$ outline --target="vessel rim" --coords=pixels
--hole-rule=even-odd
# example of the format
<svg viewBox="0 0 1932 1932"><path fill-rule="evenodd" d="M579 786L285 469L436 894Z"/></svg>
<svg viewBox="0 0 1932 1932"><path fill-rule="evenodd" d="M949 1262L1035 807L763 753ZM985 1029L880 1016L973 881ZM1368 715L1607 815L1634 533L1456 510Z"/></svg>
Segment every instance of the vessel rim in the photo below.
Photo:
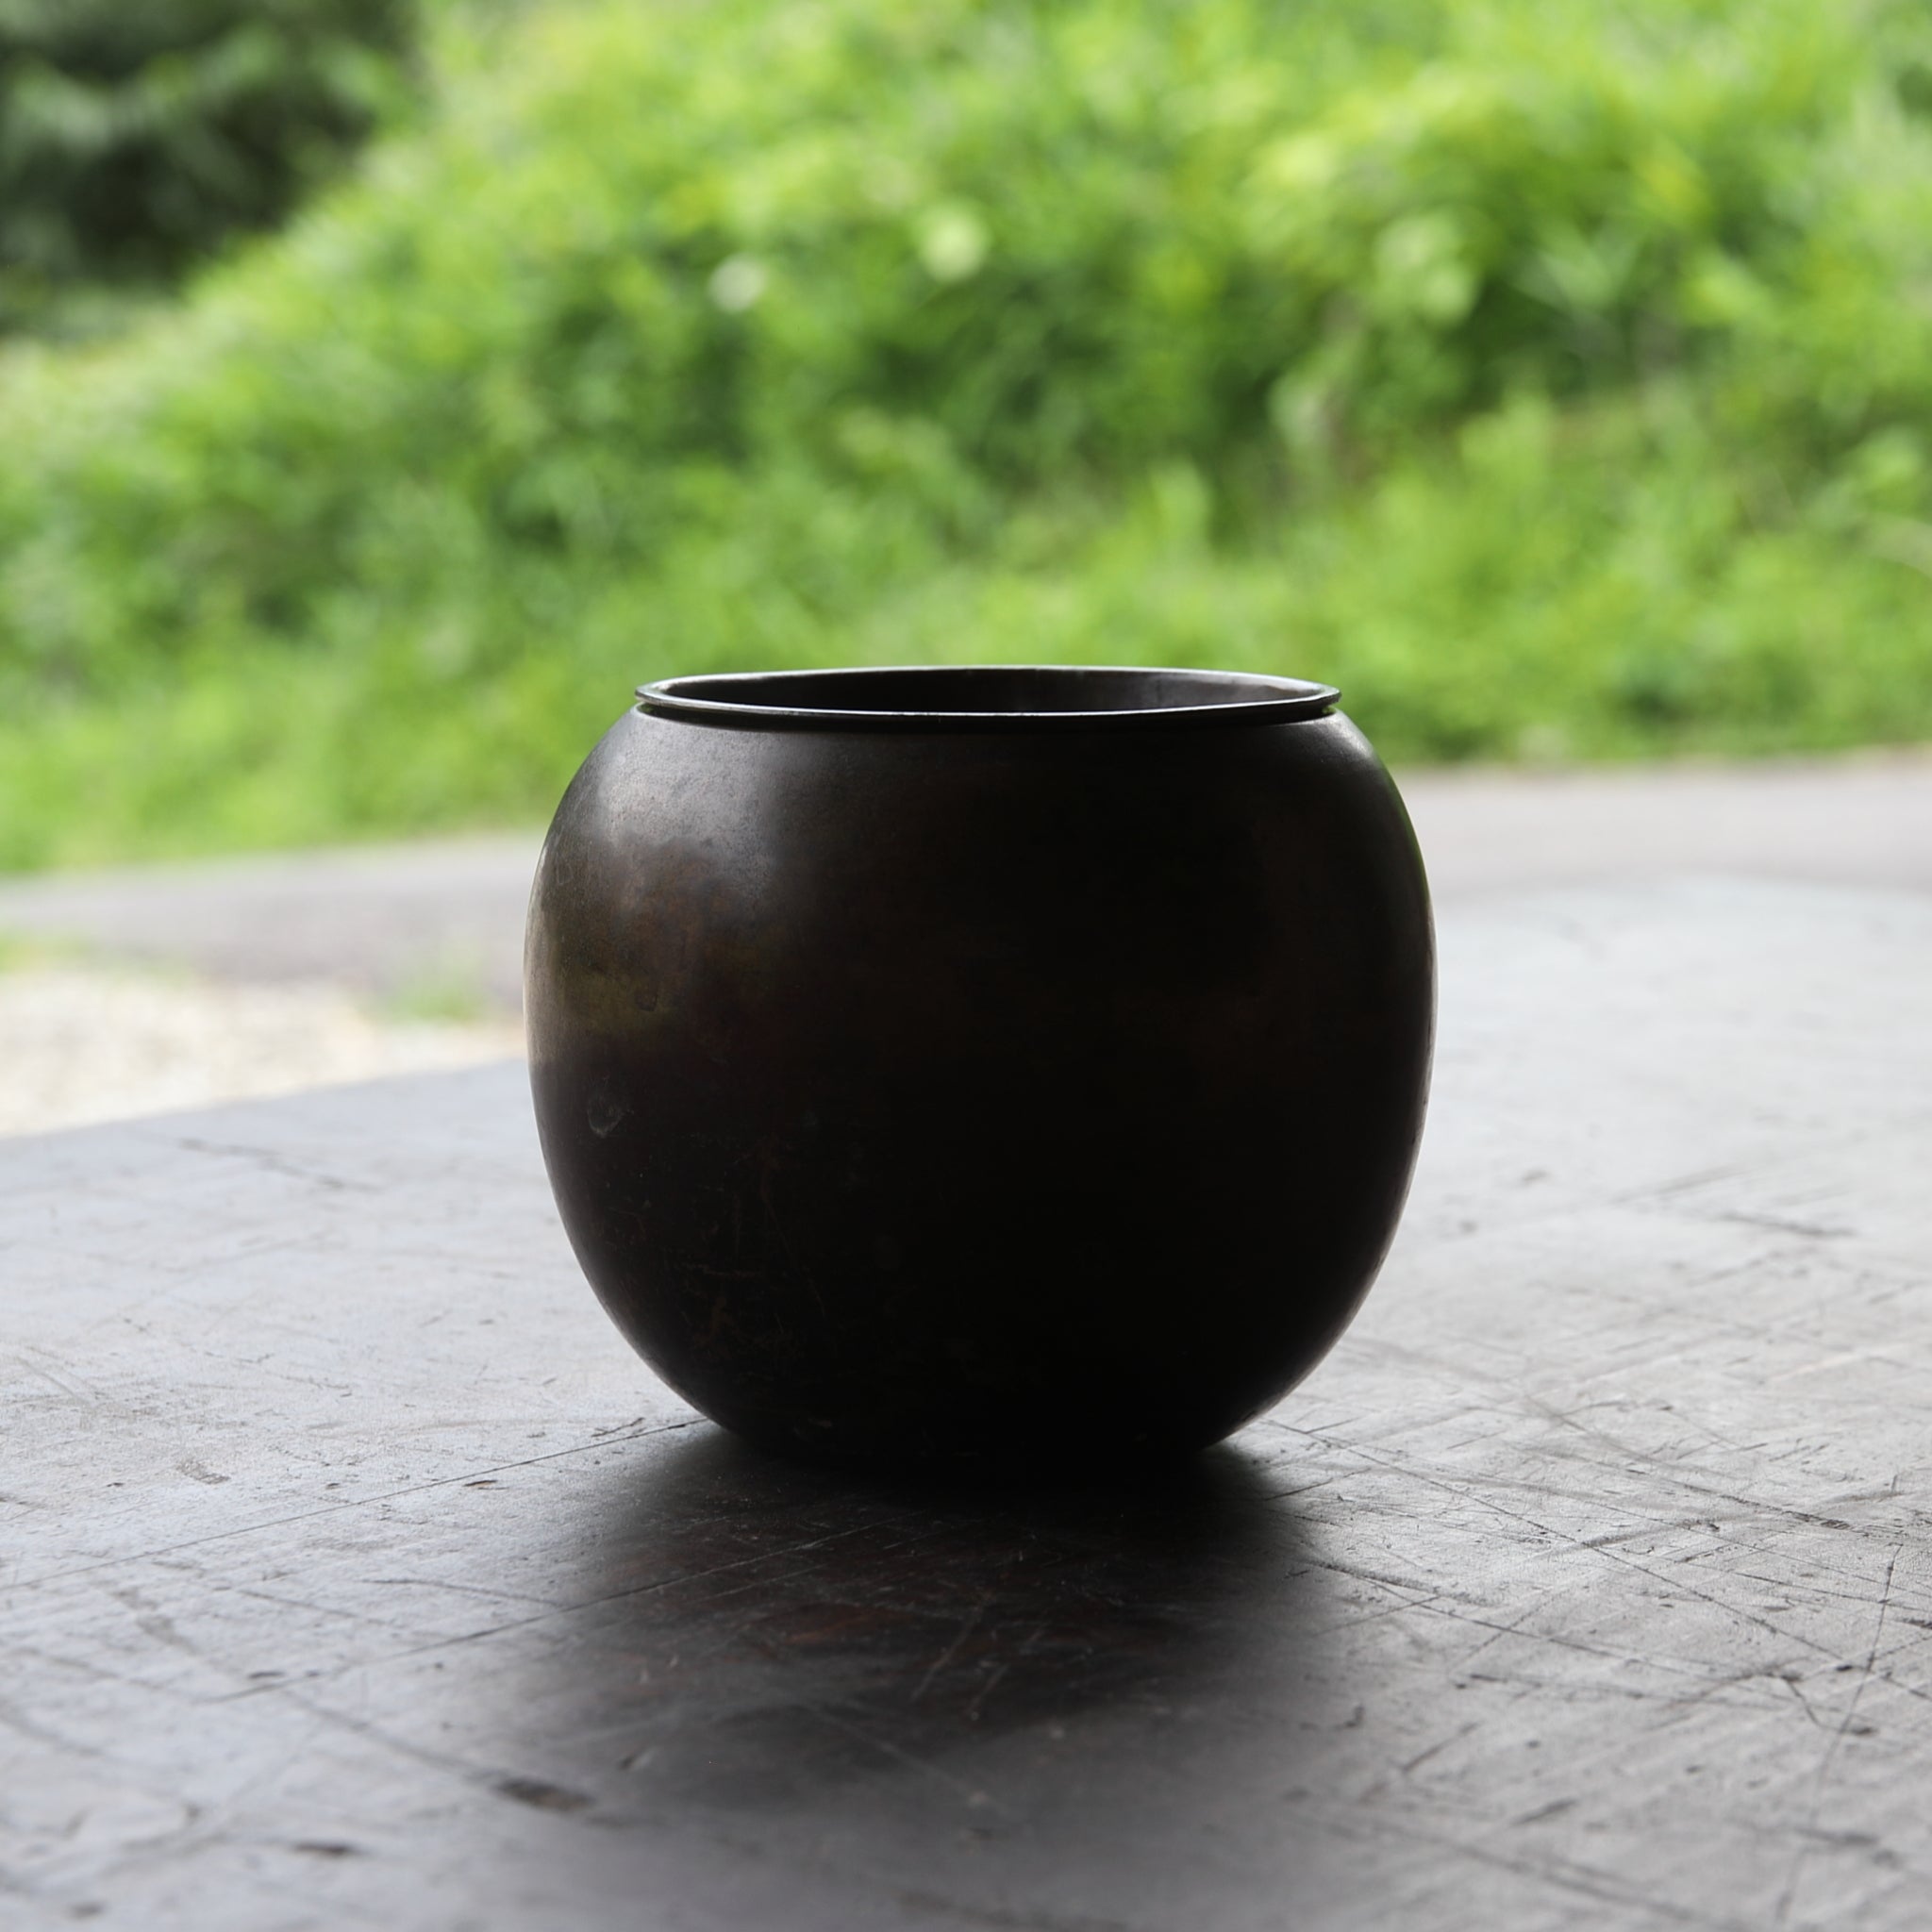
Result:
<svg viewBox="0 0 1932 1932"><path fill-rule="evenodd" d="M711 724L755 728L864 730L1067 730L1253 724L1308 721L1332 714L1341 693L1326 684L1257 673L1184 667L973 664L846 667L683 675L641 685L636 691L640 708L653 715ZM817 687L848 685L855 698L866 684L886 688L895 679L935 685L985 680L988 691L1038 680L1036 695L1093 696L1138 682L1188 695L1190 686L1202 701L1124 705L1062 703L1033 708L1015 706L785 703L788 687L801 697L837 695Z"/></svg>

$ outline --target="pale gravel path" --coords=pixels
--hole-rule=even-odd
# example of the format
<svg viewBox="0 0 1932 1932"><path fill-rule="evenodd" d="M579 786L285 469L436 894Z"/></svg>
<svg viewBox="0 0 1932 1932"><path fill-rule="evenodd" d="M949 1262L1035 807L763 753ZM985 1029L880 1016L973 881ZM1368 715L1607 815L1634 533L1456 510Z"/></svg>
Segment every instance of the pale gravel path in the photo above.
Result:
<svg viewBox="0 0 1932 1932"><path fill-rule="evenodd" d="M388 1023L370 1014L341 988L319 982L225 987L148 973L68 964L25 964L0 971L0 1136L34 1133L391 1074L463 1067L521 1052L521 1029L508 1020L484 1024Z"/></svg>

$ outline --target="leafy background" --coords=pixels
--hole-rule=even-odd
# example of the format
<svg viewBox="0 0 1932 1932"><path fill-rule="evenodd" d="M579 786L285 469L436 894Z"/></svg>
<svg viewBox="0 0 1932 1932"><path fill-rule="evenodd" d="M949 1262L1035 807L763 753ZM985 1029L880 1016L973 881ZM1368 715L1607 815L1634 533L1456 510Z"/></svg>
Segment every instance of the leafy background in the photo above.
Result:
<svg viewBox="0 0 1932 1932"><path fill-rule="evenodd" d="M158 9L0 4L0 178L14 182L0 226L0 862L17 866L539 819L634 683L671 672L824 662L1015 659L1226 664L1325 678L1391 758L1566 758L1797 749L1932 737L1932 10L1920 0L709 0L702 8L620 1L175 0ZM72 29L93 8L102 23L174 20L175 39L85 65Z"/></svg>
<svg viewBox="0 0 1932 1932"><path fill-rule="evenodd" d="M0 0L0 328L82 335L126 324L137 302L162 292L186 269L233 235L270 228L404 102L412 15L401 0Z"/></svg>

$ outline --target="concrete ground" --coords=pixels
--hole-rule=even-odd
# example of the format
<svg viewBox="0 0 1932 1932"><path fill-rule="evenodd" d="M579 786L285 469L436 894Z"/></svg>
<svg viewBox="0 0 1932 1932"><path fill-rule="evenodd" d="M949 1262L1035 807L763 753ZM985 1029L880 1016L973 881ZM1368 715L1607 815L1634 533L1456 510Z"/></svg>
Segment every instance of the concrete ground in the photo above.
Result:
<svg viewBox="0 0 1932 1932"><path fill-rule="evenodd" d="M522 924L539 839L531 833L0 881L0 1065L9 1070L0 1103L0 1132L18 1132L514 1052ZM1400 775L1440 901L1554 885L1697 873L1932 891L1932 750L1801 761L1554 772L1420 771Z"/></svg>

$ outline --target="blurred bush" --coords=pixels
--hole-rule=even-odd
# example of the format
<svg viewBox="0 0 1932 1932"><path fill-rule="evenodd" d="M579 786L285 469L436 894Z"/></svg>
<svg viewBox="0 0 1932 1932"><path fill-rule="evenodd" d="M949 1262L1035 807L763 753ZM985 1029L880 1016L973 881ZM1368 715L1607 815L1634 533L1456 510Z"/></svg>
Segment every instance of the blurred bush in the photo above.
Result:
<svg viewBox="0 0 1932 1932"><path fill-rule="evenodd" d="M154 291L238 232L271 226L397 103L411 14L402 0L0 0L0 329L100 327L131 293Z"/></svg>
<svg viewBox="0 0 1932 1932"><path fill-rule="evenodd" d="M13 348L0 379L0 858L10 862L540 814L631 682L675 670L809 661L1021 658L1238 663L1330 678L1389 752L1406 758L1772 748L1932 735L1932 18L1916 0L1680 0L1632 12L1601 0L716 0L698 12L585 0L483 23L460 8L438 19L436 111L276 238L202 279L184 307L108 348Z"/></svg>

